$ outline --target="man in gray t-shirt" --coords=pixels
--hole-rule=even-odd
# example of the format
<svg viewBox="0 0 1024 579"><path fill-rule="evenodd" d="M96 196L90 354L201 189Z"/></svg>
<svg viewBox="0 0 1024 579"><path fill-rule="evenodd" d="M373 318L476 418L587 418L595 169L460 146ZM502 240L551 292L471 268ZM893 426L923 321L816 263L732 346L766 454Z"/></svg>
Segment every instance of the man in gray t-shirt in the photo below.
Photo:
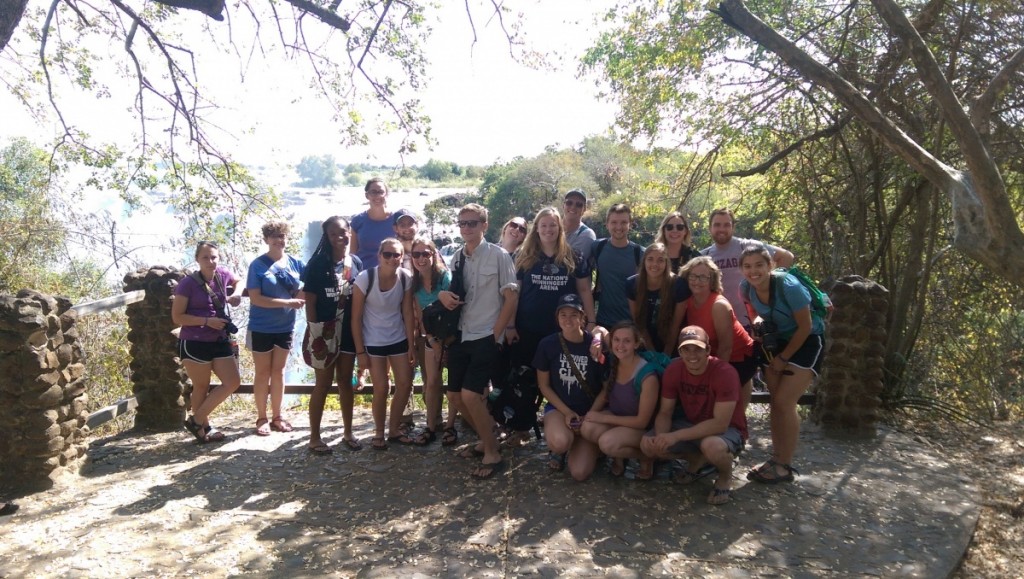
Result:
<svg viewBox="0 0 1024 579"><path fill-rule="evenodd" d="M565 194L563 205L563 229L566 235L566 240L573 250L580 254L584 262L589 262L590 253L592 244L596 239L596 234L592 229L581 221L587 206L587 199L585 194L582 190L574 189Z"/></svg>
<svg viewBox="0 0 1024 579"><path fill-rule="evenodd" d="M752 244L763 244L773 257L777 267L792 267L794 255L783 248L767 244L757 240L733 237L735 219L730 209L717 209L712 213L710 221L711 236L716 243L702 250L702 254L711 257L720 270L724 296L728 299L733 308L736 317L744 327L749 329L751 324L743 298L740 291L740 283L743 279L742 271L740 267L740 257L744 248Z"/></svg>
<svg viewBox="0 0 1024 579"><path fill-rule="evenodd" d="M593 243L590 255L591 268L597 270L597 288L599 294L596 318L596 324L610 329L617 322L632 319L629 307L626 285L627 278L637 273L643 251L641 247L627 238L631 223L631 210L626 204L616 204L609 209L605 223L611 237L597 240ZM588 330L595 320L588 320Z"/></svg>

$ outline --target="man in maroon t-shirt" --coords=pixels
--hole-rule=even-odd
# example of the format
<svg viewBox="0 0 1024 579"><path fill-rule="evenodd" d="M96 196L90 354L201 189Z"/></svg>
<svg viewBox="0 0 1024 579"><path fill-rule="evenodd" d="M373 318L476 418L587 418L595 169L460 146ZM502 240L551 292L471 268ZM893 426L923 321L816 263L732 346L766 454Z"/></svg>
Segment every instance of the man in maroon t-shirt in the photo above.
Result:
<svg viewBox="0 0 1024 579"><path fill-rule="evenodd" d="M688 463L688 469L674 479L686 485L700 478L701 467L709 463L718 469L718 477L706 502L716 505L727 503L730 497L733 458L743 449L747 435L746 420L742 407L739 403L740 389L738 374L729 363L710 355L710 345L707 333L699 326L687 326L681 331L678 339L680 358L675 360L667 367L662 380L661 401L652 432L642 440L641 449L647 457L659 459L684 458ZM672 418L678 401L683 416Z"/></svg>

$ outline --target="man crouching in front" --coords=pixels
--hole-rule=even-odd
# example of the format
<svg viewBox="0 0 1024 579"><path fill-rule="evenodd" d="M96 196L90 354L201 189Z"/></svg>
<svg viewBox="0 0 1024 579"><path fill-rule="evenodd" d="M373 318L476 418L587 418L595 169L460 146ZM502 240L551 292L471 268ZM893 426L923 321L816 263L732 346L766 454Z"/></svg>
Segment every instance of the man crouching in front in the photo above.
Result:
<svg viewBox="0 0 1024 579"><path fill-rule="evenodd" d="M657 459L685 459L688 463L686 471L674 478L677 483L688 484L700 479L703 473L710 472L709 464L717 469L718 477L706 501L713 505L722 505L730 500L733 458L743 449L747 435L746 421L742 406L739 402L740 388L738 374L729 363L710 355L709 339L706 332L698 326L687 326L680 332L678 349L681 356L667 367L662 380L660 408L654 423L654 430L642 439L641 450L646 456ZM681 411L676 412L677 401Z"/></svg>

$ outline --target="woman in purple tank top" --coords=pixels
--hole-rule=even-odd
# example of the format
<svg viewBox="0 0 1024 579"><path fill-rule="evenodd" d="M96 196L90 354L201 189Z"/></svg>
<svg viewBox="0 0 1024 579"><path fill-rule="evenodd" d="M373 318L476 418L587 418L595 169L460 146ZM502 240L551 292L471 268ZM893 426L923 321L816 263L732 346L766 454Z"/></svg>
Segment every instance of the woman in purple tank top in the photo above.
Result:
<svg viewBox="0 0 1024 579"><path fill-rule="evenodd" d="M580 434L586 439L596 443L604 454L613 459L612 474L618 477L625 472L625 459L637 459L639 463L636 479L647 480L653 477L653 461L645 457L640 449L641 440L651 424L658 402L660 387L657 373L649 369L645 372L646 360L638 354L644 344L639 328L633 322L625 321L614 325L608 338L612 357L608 382L594 401L592 409L585 415Z"/></svg>

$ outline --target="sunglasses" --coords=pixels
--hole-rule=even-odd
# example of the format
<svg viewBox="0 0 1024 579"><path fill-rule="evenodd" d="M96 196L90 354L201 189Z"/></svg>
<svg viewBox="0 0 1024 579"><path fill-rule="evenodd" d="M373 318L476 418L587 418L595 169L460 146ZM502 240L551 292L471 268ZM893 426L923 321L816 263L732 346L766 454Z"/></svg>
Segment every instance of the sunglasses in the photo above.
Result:
<svg viewBox="0 0 1024 579"><path fill-rule="evenodd" d="M411 251L411 256L415 259L428 258L434 255L433 251L427 250L425 251Z"/></svg>
<svg viewBox="0 0 1024 579"><path fill-rule="evenodd" d="M519 230L520 232L525 233L527 232L527 227L524 225L519 224L514 222L513 222L509 224L509 227L515 228Z"/></svg>
<svg viewBox="0 0 1024 579"><path fill-rule="evenodd" d="M461 220L457 222L457 223L460 228L474 228L478 226L481 222L480 220Z"/></svg>
<svg viewBox="0 0 1024 579"><path fill-rule="evenodd" d="M671 230L680 231L686 231L689 227L685 224L666 224L663 228L667 231L673 231Z"/></svg>
<svg viewBox="0 0 1024 579"><path fill-rule="evenodd" d="M577 200L568 200L568 199L564 201L564 205L571 207L581 208L585 207L585 202Z"/></svg>
<svg viewBox="0 0 1024 579"><path fill-rule="evenodd" d="M383 258L388 259L397 259L402 257L402 253L399 253L387 251L382 251L380 254Z"/></svg>

